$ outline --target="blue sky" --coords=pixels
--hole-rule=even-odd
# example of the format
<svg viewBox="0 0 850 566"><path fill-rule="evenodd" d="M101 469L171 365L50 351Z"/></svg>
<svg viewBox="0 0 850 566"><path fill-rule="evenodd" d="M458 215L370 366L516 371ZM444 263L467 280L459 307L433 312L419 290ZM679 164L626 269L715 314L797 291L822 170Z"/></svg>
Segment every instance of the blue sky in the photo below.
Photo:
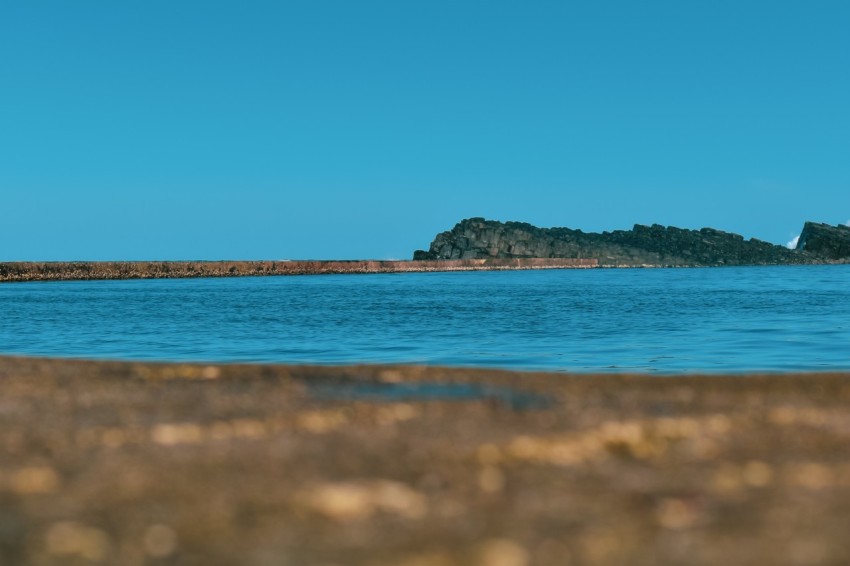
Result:
<svg viewBox="0 0 850 566"><path fill-rule="evenodd" d="M453 1L285 0L269 1L46 1L1 3L0 12L0 260L299 258L405 258L462 218L473 216L599 231L657 222L691 228L711 226L785 244L808 219L838 224L850 219L850 8L847 1Z"/></svg>

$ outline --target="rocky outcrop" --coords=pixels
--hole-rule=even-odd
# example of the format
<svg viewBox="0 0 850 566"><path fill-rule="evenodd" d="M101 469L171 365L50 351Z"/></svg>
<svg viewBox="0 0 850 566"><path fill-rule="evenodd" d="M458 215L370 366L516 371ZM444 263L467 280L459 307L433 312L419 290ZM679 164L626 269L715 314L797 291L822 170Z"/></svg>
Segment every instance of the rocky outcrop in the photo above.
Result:
<svg viewBox="0 0 850 566"><path fill-rule="evenodd" d="M798 240L797 250L804 251L826 259L835 260L845 260L850 258L850 227L844 225L832 226L820 223L806 222Z"/></svg>
<svg viewBox="0 0 850 566"><path fill-rule="evenodd" d="M812 234L807 244L801 236L803 247L793 250L753 238L748 240L739 235L709 228L693 230L657 225L635 225L633 229L599 233L588 233L567 228L539 228L526 223L489 221L482 218L472 218L461 221L452 230L438 234L427 251L419 250L414 253L414 260L533 257L544 258L597 258L601 266L702 266L803 264L850 258L850 236L845 240Z"/></svg>

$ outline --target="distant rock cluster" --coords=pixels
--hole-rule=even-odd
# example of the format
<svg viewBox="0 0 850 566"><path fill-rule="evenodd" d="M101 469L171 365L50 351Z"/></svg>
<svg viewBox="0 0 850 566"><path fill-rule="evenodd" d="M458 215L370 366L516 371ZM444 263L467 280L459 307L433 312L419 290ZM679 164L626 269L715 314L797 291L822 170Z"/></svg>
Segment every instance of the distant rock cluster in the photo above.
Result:
<svg viewBox="0 0 850 566"><path fill-rule="evenodd" d="M705 266L803 264L845 262L850 260L850 228L842 226L835 227L807 222L795 250L753 238L746 240L740 235L709 228L694 230L673 227L636 225L632 229L598 233L588 233L567 228L539 228L526 223L489 221L482 218L471 218L462 221L449 231L438 234L427 251L418 250L413 254L416 260L472 259L481 258L596 258L601 266Z"/></svg>
<svg viewBox="0 0 850 566"><path fill-rule="evenodd" d="M850 227L844 225L832 226L820 223L806 222L800 235L797 245L797 250L808 252L822 258L833 260L847 260L850 256Z"/></svg>

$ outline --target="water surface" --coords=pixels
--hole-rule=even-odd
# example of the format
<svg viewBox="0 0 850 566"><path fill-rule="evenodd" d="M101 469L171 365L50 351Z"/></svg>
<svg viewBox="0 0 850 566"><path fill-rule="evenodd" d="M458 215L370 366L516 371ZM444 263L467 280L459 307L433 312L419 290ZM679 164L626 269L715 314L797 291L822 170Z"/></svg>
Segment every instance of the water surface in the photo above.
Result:
<svg viewBox="0 0 850 566"><path fill-rule="evenodd" d="M303 276L209 279L15 283L0 285L0 353L73 357L148 360L343 364L352 363L413 363L579 371L699 372L829 370L850 369L850 266L785 266L699 269L623 269Z"/></svg>

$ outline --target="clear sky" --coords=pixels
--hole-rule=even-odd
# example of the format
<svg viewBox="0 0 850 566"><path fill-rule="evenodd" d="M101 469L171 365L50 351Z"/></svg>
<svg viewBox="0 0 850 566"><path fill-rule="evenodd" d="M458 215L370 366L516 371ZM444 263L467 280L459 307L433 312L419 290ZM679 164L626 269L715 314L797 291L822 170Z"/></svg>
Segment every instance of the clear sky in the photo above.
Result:
<svg viewBox="0 0 850 566"><path fill-rule="evenodd" d="M0 15L0 260L406 258L464 217L477 216L599 231L656 223L692 228L710 226L785 244L808 219L837 224L850 220L850 2L806 0L536 1L277 0L273 1L153 0L3 1Z"/></svg>

